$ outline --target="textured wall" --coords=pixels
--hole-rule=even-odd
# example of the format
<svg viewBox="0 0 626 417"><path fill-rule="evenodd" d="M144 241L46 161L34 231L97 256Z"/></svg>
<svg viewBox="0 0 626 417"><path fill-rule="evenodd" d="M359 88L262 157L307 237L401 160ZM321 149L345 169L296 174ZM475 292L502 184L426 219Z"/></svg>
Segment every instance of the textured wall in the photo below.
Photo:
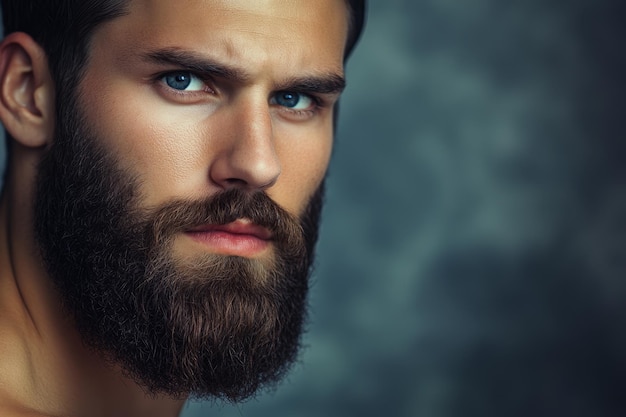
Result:
<svg viewBox="0 0 626 417"><path fill-rule="evenodd" d="M376 417L625 416L626 358L626 170L624 163L625 26L626 8L619 0L373 0L366 34L349 67L349 89L344 97L338 141L330 173L328 199L311 302L312 314L301 362L280 389L241 406L201 403L190 403L183 416L266 417Z"/></svg>

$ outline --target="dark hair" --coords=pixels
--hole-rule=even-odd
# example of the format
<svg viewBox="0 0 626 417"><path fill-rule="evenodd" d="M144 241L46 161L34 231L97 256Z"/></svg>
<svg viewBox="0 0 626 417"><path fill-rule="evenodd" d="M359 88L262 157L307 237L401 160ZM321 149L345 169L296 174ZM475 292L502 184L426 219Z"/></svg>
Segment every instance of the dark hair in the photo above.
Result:
<svg viewBox="0 0 626 417"><path fill-rule="evenodd" d="M349 0L347 1L350 13L349 31L347 44L346 47L345 60L349 57L357 43L362 33L365 22L366 0Z"/></svg>
<svg viewBox="0 0 626 417"><path fill-rule="evenodd" d="M62 1L42 0L2 0L3 21L5 34L21 31L30 35L44 50L48 58L48 64L57 89L62 86L75 85L80 78L87 56L89 42L94 29L101 23L122 15L126 12L127 0L66 0Z"/></svg>

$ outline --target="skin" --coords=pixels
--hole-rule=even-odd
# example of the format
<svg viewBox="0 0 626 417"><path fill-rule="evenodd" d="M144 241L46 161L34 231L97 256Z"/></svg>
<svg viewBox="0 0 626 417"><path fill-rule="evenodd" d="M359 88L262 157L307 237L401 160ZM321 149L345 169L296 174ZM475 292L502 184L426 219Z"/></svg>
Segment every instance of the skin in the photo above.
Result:
<svg viewBox="0 0 626 417"><path fill-rule="evenodd" d="M347 9L342 0L228 0L132 0L129 14L102 25L93 36L90 59L79 89L85 116L106 149L118 157L120 164L141 181L141 202L147 208L180 198L199 199L231 187L264 191L291 214L299 215L325 175L332 147L333 107L339 96L347 29ZM54 90L43 50L25 34L9 35L0 46L0 120L14 139L8 176L0 205L0 358L0 413L4 416L173 416L179 413L184 400L146 396L141 387L123 376L119 368L105 365L100 356L86 349L65 313L37 255L32 226L32 212L36 167L54 137ZM193 79L190 92L169 88L163 74L187 69L190 60L232 70L222 74L203 72ZM174 242L174 253L221 252L224 247L205 245L182 233ZM295 89L318 98L316 102L303 98L297 111L276 101L278 92ZM249 256L270 256L264 250ZM320 91L310 85L330 87Z"/></svg>

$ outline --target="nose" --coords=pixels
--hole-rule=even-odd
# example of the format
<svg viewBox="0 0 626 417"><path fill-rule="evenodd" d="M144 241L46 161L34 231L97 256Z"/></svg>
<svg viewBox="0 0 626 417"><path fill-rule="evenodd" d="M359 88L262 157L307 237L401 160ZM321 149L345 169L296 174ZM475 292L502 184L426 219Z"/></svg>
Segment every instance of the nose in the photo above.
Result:
<svg viewBox="0 0 626 417"><path fill-rule="evenodd" d="M224 189L239 187L252 191L266 189L272 186L277 180L281 172L280 162L276 150L271 116L268 103L265 99L262 103L233 104L220 120L220 126L214 127L225 142L211 164L209 176L212 182Z"/></svg>

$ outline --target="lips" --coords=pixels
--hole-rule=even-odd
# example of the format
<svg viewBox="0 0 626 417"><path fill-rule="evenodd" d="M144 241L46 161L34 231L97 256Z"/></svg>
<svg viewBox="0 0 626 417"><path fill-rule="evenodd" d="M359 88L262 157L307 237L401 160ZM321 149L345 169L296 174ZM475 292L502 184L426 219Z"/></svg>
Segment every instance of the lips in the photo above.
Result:
<svg viewBox="0 0 626 417"><path fill-rule="evenodd" d="M264 227L253 223L247 219L239 219L231 223L219 225L212 224L196 227L187 231L186 234L197 242L202 244L211 252L221 254L247 257L251 257L261 252L269 246L273 236L270 230Z"/></svg>
<svg viewBox="0 0 626 417"><path fill-rule="evenodd" d="M250 235L262 240L272 240L272 233L264 227L257 225L246 219L239 219L237 221L221 225L205 225L194 228L188 231L190 233L201 233L220 232L237 235Z"/></svg>

